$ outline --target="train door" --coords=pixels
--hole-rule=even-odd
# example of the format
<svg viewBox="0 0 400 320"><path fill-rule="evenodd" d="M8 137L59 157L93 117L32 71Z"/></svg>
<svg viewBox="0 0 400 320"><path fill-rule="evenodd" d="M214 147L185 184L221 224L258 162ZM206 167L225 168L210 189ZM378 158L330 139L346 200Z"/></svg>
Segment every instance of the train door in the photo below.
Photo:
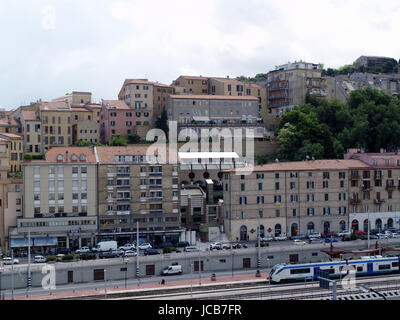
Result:
<svg viewBox="0 0 400 320"><path fill-rule="evenodd" d="M373 273L373 263L368 263L367 266L367 274L369 274Z"/></svg>
<svg viewBox="0 0 400 320"><path fill-rule="evenodd" d="M318 279L318 278L320 275L320 267L314 267L314 279Z"/></svg>

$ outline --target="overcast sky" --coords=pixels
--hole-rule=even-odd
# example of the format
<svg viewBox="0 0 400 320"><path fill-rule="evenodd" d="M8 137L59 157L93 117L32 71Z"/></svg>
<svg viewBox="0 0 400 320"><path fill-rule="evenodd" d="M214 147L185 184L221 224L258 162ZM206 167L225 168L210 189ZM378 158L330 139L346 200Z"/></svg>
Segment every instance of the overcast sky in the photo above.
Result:
<svg viewBox="0 0 400 320"><path fill-rule="evenodd" d="M251 76L273 70L277 65L300 59L310 62L322 63L327 67L336 67L352 63L359 55L383 55L400 59L400 0L305 0L299 1L279 0L168 0L0 0L0 37L2 45L0 52L0 108L12 109L39 99L48 100L72 91L91 91L94 99L116 99L125 78L143 78L169 84L180 75L227 76L235 77L240 75Z"/></svg>

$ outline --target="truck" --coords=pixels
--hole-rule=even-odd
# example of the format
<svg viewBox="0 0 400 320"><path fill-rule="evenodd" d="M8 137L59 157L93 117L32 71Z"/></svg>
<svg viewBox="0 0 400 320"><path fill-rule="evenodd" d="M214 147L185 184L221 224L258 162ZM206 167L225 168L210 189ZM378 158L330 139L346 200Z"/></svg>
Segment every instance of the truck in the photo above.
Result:
<svg viewBox="0 0 400 320"><path fill-rule="evenodd" d="M95 252L100 252L113 251L118 249L118 246L116 241L103 241L98 243L97 243L95 247L91 250Z"/></svg>

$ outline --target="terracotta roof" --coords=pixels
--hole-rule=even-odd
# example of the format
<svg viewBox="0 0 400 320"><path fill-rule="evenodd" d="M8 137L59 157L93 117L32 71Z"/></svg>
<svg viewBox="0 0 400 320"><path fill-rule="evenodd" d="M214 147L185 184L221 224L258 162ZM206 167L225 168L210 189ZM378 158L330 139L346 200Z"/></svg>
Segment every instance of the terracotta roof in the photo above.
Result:
<svg viewBox="0 0 400 320"><path fill-rule="evenodd" d="M25 121L28 121L41 120L37 118L35 111L21 111L22 116Z"/></svg>
<svg viewBox="0 0 400 320"><path fill-rule="evenodd" d="M39 105L40 111L70 111L71 109L67 102L63 101L53 101L49 102L40 102Z"/></svg>
<svg viewBox="0 0 400 320"><path fill-rule="evenodd" d="M115 156L122 155L120 156L133 155L146 155L148 148L152 145L130 145L128 146L103 146L95 147L97 154L99 162L115 162ZM166 154L167 158L163 160L168 161L168 146Z"/></svg>
<svg viewBox="0 0 400 320"><path fill-rule="evenodd" d="M92 108L101 108L101 104L88 104L85 106Z"/></svg>
<svg viewBox="0 0 400 320"><path fill-rule="evenodd" d="M91 112L91 111L84 107L71 107L71 111L74 112Z"/></svg>
<svg viewBox="0 0 400 320"><path fill-rule="evenodd" d="M61 154L63 157L63 162L72 162L70 157L74 154L78 157L78 161L76 162L81 162L80 157L82 154L86 156L86 161L84 162L96 162L96 158L93 149L89 147L51 147L46 153L46 160L41 160L36 162L57 162L57 156ZM66 161L66 154L68 151L68 160Z"/></svg>
<svg viewBox="0 0 400 320"><path fill-rule="evenodd" d="M251 101L258 100L256 97L252 96L239 96L219 95L199 95L183 94L181 95L170 95L171 100L172 99L186 99L213 100L253 100Z"/></svg>
<svg viewBox="0 0 400 320"><path fill-rule="evenodd" d="M17 120L11 117L7 116L5 117L0 119L0 126L19 126L20 124Z"/></svg>
<svg viewBox="0 0 400 320"><path fill-rule="evenodd" d="M3 136L7 138L5 139L9 138L13 139L11 138L23 139L23 136L11 133L2 133L4 132L0 133L0 136Z"/></svg>
<svg viewBox="0 0 400 320"><path fill-rule="evenodd" d="M197 76L188 76L182 75L178 77L178 79L181 78L186 79L201 80L209 80L209 77Z"/></svg>
<svg viewBox="0 0 400 320"><path fill-rule="evenodd" d="M126 79L124 82L124 86L130 84L144 84L163 87L171 87L171 86L157 82L149 81L145 79Z"/></svg>
<svg viewBox="0 0 400 320"><path fill-rule="evenodd" d="M103 100L103 105L110 109L112 107L116 107L116 109L130 110L129 106L122 100Z"/></svg>
<svg viewBox="0 0 400 320"><path fill-rule="evenodd" d="M359 169L370 168L370 166L358 160L310 160L312 161L292 162L282 162L263 165L254 167L253 170L255 172L280 171L299 171L332 170ZM241 168L237 169L231 169L227 171L235 171L240 172ZM243 171L247 171L244 168Z"/></svg>

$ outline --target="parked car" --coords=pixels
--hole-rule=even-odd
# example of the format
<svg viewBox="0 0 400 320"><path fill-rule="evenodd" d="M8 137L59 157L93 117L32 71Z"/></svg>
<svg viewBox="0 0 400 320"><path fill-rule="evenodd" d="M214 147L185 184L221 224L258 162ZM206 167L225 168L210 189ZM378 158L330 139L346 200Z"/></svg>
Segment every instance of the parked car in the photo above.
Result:
<svg viewBox="0 0 400 320"><path fill-rule="evenodd" d="M377 239L388 239L389 238L387 234L383 233L379 233L375 235L379 238Z"/></svg>
<svg viewBox="0 0 400 320"><path fill-rule="evenodd" d="M328 238L325 238L325 243L338 242L338 240L334 238L330 237L326 237Z"/></svg>
<svg viewBox="0 0 400 320"><path fill-rule="evenodd" d="M185 247L190 246L189 242L185 241L181 241L183 242L178 242L177 245L177 247Z"/></svg>
<svg viewBox="0 0 400 320"><path fill-rule="evenodd" d="M321 238L321 234L317 232L313 232L315 233L310 233L308 236L309 239L317 238L317 239Z"/></svg>
<svg viewBox="0 0 400 320"><path fill-rule="evenodd" d="M68 248L65 248L57 250L57 254L62 254L64 255L71 254L71 250Z"/></svg>
<svg viewBox="0 0 400 320"><path fill-rule="evenodd" d="M135 251L131 250L126 250L123 255L123 257L132 257L137 255L137 253Z"/></svg>
<svg viewBox="0 0 400 320"><path fill-rule="evenodd" d="M339 236L336 234L338 233L333 232L329 232L322 235L323 238L330 238Z"/></svg>
<svg viewBox="0 0 400 320"><path fill-rule="evenodd" d="M120 250L135 250L135 245L130 243L128 243L124 244L125 245L119 247Z"/></svg>
<svg viewBox="0 0 400 320"><path fill-rule="evenodd" d="M152 247L150 243L143 243L141 244L137 247L141 250L153 249L152 248Z"/></svg>
<svg viewBox="0 0 400 320"><path fill-rule="evenodd" d="M81 248L76 250L76 251L74 252L78 254L91 252L90 248L86 246L85 246Z"/></svg>
<svg viewBox="0 0 400 320"><path fill-rule="evenodd" d="M362 235L366 235L366 233L362 231L357 230L353 232L355 233L354 234L358 236Z"/></svg>
<svg viewBox="0 0 400 320"><path fill-rule="evenodd" d="M223 244L222 248L226 250L227 250L231 249L231 245L229 244Z"/></svg>
<svg viewBox="0 0 400 320"><path fill-rule="evenodd" d="M260 237L260 241L262 242L266 242L273 241L273 237L269 235L262 237Z"/></svg>
<svg viewBox="0 0 400 320"><path fill-rule="evenodd" d="M221 250L223 245L222 244L221 242L213 242L215 243L211 243L210 246L210 250L215 250L213 249L220 250Z"/></svg>
<svg viewBox="0 0 400 320"><path fill-rule="evenodd" d="M187 252L199 252L200 250L198 247L194 246L189 246L185 247L184 251Z"/></svg>
<svg viewBox="0 0 400 320"><path fill-rule="evenodd" d="M161 253L158 250L149 248L150 249L145 249L144 254L144 255L148 256L146 255L158 255Z"/></svg>
<svg viewBox="0 0 400 320"><path fill-rule="evenodd" d="M301 240L306 238L307 237L303 234L299 234L297 235L289 237L291 238L289 239L294 240L298 239Z"/></svg>
<svg viewBox="0 0 400 320"><path fill-rule="evenodd" d="M283 241L287 240L287 236L282 234L279 235L274 237L274 240L277 241Z"/></svg>
<svg viewBox="0 0 400 320"><path fill-rule="evenodd" d="M392 233L392 238L400 238L400 234L398 233Z"/></svg>
<svg viewBox="0 0 400 320"><path fill-rule="evenodd" d="M298 245L304 245L307 243L304 241L299 239L295 239L294 241L293 239L293 244Z"/></svg>
<svg viewBox="0 0 400 320"><path fill-rule="evenodd" d="M324 241L320 238L311 238L313 239L309 239L309 243L321 243Z"/></svg>
<svg viewBox="0 0 400 320"><path fill-rule="evenodd" d="M233 249L238 249L242 248L242 245L239 243L236 243L232 244L232 246Z"/></svg>
<svg viewBox="0 0 400 320"><path fill-rule="evenodd" d="M19 264L19 260L15 258L8 257L4 257L6 258L3 258L3 263L6 265Z"/></svg>
<svg viewBox="0 0 400 320"><path fill-rule="evenodd" d="M109 251L100 252L99 257L100 259L115 258L119 256L119 253L117 251L113 250Z"/></svg>
<svg viewBox="0 0 400 320"><path fill-rule="evenodd" d="M160 243L158 246L159 249L162 249L166 247L175 247L172 242L162 242L164 243Z"/></svg>
<svg viewBox="0 0 400 320"><path fill-rule="evenodd" d="M37 263L45 263L47 260L44 256L40 255L36 255L34 258L34 262Z"/></svg>
<svg viewBox="0 0 400 320"><path fill-rule="evenodd" d="M343 230L345 231L340 231L337 235L340 237L347 236L351 236L351 232L348 230Z"/></svg>
<svg viewBox="0 0 400 320"><path fill-rule="evenodd" d="M393 237L393 233L390 231L386 230L384 233L388 238L392 238Z"/></svg>

